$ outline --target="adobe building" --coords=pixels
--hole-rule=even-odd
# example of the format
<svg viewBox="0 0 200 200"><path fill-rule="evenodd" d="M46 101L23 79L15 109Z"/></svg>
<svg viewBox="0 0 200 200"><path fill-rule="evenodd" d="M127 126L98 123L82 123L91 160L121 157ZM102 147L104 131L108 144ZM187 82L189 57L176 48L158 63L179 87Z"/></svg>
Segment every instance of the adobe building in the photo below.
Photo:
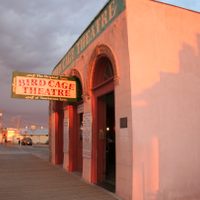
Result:
<svg viewBox="0 0 200 200"><path fill-rule="evenodd" d="M81 178L88 182L106 188L125 200L189 200L200 199L200 86L200 13L151 0L110 0L90 24L53 70L52 74L76 78L78 87L78 97L76 102L67 102L51 101L50 106L50 133L51 163L56 164L61 164L66 171L79 174Z"/></svg>

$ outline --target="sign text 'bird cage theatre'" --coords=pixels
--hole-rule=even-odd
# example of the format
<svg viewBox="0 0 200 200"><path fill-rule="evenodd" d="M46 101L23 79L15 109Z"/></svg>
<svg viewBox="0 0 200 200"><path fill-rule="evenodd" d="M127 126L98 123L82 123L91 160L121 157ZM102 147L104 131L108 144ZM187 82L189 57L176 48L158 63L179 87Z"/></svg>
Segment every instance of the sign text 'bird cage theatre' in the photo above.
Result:
<svg viewBox="0 0 200 200"><path fill-rule="evenodd" d="M47 75L30 73L18 72L13 72L12 85L12 97L15 98L31 99L38 100L47 100L68 101L76 101L76 92L77 90L76 85L76 81L75 81L71 78L63 76Z"/></svg>

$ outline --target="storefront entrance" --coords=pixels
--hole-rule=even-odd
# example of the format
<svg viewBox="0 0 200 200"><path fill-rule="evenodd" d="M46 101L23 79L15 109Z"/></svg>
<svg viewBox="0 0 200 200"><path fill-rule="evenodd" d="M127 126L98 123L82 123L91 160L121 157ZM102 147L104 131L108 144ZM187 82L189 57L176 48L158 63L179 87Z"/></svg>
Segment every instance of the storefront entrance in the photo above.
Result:
<svg viewBox="0 0 200 200"><path fill-rule="evenodd" d="M93 158L92 157L93 163L93 172L92 176L93 182L113 192L115 191L115 177L116 171L115 152L115 113L114 90L113 71L111 61L106 57L101 57L96 63L95 71L94 75L93 96L93 122L94 120L93 127L93 150L92 154Z"/></svg>
<svg viewBox="0 0 200 200"><path fill-rule="evenodd" d="M99 129L98 147L97 168L99 180L98 180L97 184L109 190L114 192L115 190L115 123L114 102L114 92L113 92L106 94L101 97L98 98L98 131Z"/></svg>
<svg viewBox="0 0 200 200"><path fill-rule="evenodd" d="M83 146L83 142L82 129L83 117L83 113L81 112L82 113L77 112L77 124L76 129L77 127L76 134L76 144L75 142L76 150L76 154L75 159L76 157L76 162L74 171L75 171L81 175L79 176L82 176L83 160L83 149L82 151Z"/></svg>

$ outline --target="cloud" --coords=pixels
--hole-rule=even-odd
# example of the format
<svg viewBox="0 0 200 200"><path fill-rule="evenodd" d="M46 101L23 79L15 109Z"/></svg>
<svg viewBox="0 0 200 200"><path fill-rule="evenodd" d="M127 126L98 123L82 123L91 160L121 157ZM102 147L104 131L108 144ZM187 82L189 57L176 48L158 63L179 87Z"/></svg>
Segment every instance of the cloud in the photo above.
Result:
<svg viewBox="0 0 200 200"><path fill-rule="evenodd" d="M15 1L11 0L1 0L0 9L0 81L0 110L3 110L5 118L11 118L19 115L24 121L28 119L39 123L44 118L48 124L48 102L11 99L11 83L12 71L16 70L21 71L48 74L50 74L54 67L78 37L107 1L108 0L74 0L76 1L68 0L33 0L35 1L19 0Z"/></svg>
<svg viewBox="0 0 200 200"><path fill-rule="evenodd" d="M97 7L96 2L91 0L86 3L82 0L77 1L55 0L47 0L39 1L41 0L29 1L21 0L17 1L5 0L0 4L0 23L1 27L0 32L0 50L1 54L0 59L3 64L7 68L23 70L30 69L34 71L40 70L41 67L50 72L58 61L58 60L72 44L72 43L81 32L86 25L91 17L88 13L92 11L92 6Z"/></svg>

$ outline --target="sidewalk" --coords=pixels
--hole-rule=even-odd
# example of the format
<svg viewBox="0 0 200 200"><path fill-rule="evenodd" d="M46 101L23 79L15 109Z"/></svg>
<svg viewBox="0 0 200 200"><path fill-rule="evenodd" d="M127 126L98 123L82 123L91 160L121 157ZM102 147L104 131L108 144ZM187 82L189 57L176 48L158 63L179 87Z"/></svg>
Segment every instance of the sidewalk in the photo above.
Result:
<svg viewBox="0 0 200 200"><path fill-rule="evenodd" d="M116 200L117 198L112 194L99 187L92 185L86 183L78 177L69 174L64 171L61 167L57 167L52 165L46 161L39 158L26 152L20 151L19 152L6 150L1 147L0 150L0 199L3 200Z"/></svg>

